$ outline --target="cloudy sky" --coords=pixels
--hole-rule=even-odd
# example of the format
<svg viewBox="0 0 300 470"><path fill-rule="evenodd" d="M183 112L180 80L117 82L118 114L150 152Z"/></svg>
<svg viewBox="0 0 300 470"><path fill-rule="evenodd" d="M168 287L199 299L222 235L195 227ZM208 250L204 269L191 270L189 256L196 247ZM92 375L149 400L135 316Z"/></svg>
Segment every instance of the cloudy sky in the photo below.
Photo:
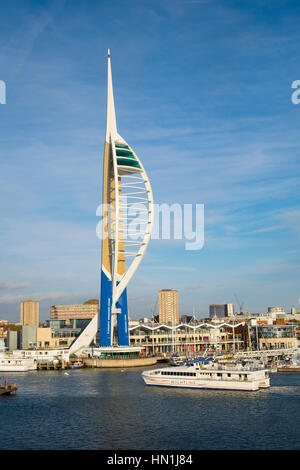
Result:
<svg viewBox="0 0 300 470"><path fill-rule="evenodd" d="M40 318L47 319L51 304L77 303L99 297L101 244L96 235L96 209L101 200L106 97L106 52L111 49L118 129L140 157L150 178L156 203L205 204L205 243L202 250L185 251L185 242L176 240L153 240L129 287L130 318L149 316L154 308L159 288L179 289L180 313L195 313L199 318L207 315L209 303L234 302L238 308L236 297L251 312L265 311L268 306L297 306L300 295L300 196L300 106L291 102L291 83L300 78L299 44L300 38L300 2L291 0L148 0L13 0L1 3L0 58L0 80L6 81L6 105L0 105L0 317L18 321L20 300L31 298L40 300Z"/></svg>

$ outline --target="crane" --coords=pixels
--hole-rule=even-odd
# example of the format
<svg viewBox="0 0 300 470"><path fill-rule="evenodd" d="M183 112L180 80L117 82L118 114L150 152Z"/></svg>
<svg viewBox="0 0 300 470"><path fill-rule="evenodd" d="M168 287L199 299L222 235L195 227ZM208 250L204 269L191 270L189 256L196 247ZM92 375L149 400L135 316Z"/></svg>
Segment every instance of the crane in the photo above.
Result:
<svg viewBox="0 0 300 470"><path fill-rule="evenodd" d="M240 303L240 302L236 294L234 294L234 296L236 299L239 306L239 310L241 314L243 311L244 303Z"/></svg>

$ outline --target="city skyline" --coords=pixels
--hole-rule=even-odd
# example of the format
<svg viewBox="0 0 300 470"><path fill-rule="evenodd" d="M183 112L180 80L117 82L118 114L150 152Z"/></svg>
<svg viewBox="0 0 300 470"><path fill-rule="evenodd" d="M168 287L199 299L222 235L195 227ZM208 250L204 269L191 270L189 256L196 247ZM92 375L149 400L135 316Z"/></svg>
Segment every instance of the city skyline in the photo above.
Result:
<svg viewBox="0 0 300 470"><path fill-rule="evenodd" d="M99 298L100 271L100 242L96 235L96 209L101 200L99 180L101 176L105 114L106 75L105 62L106 51L110 46L114 59L114 79L117 83L116 98L119 127L142 160L152 184L155 201L162 203L200 203L205 205L205 241L203 249L196 252L186 251L182 240L153 240L128 291L129 317L151 316L159 289L169 288L178 290L180 314L194 311L199 317L206 314L211 303L235 303L235 293L244 304L245 311L266 311L268 306L284 306L287 312L294 305L298 310L300 262L299 249L299 140L300 106L291 102L291 83L300 77L297 46L300 34L298 26L300 3L280 1L273 5L271 18L265 2L243 2L238 7L234 1L163 1L147 3L116 1L91 4L87 11L82 0L72 6L72 16L66 2L39 2L30 0L2 6L6 20L1 31L0 79L6 82L6 104L0 106L1 137L0 166L2 228L1 233L0 317L16 320L19 316L20 302L31 297L40 301L40 320L48 318L51 304L81 303L90 298ZM104 16L109 20L99 28L99 18Z"/></svg>

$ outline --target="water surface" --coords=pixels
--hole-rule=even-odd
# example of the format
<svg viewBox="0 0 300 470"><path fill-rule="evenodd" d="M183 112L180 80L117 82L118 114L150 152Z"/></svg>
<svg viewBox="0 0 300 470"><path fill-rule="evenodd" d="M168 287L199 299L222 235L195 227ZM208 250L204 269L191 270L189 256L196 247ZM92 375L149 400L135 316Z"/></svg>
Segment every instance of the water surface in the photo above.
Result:
<svg viewBox="0 0 300 470"><path fill-rule="evenodd" d="M276 374L271 376L271 388L255 392L195 390L190 389L147 387L141 379L142 368L123 370L107 370L93 369L69 370L67 375L62 371L45 371L5 375L10 383L16 381L19 388L16 396L0 397L0 449L116 449L154 450L167 449L175 450L214 449L300 449L300 373Z"/></svg>

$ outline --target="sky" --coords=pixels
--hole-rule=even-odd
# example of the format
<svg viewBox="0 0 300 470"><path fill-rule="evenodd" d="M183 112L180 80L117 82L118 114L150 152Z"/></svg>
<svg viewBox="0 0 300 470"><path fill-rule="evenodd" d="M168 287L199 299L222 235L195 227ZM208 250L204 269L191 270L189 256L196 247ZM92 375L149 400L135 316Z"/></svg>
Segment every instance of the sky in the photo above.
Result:
<svg viewBox="0 0 300 470"><path fill-rule="evenodd" d="M237 311L240 303L246 311L265 312L268 306L298 307L300 295L300 196L300 105L293 104L291 83L300 79L299 43L300 39L300 2L291 0L148 0L13 0L0 3L0 79L6 83L6 104L0 104L0 319L20 320L20 301L30 298L40 301L40 320L49 319L49 307L54 304L81 303L90 298L99 298L100 284L101 242L96 236L97 208L102 196L102 173L106 110L107 49L110 47L118 130L139 156L150 178L155 203L204 204L205 221L204 246L200 251L186 251L184 240L151 240L146 253L128 288L129 315L133 319L157 314L157 290L164 288L178 289L180 314L194 314L199 318L207 316L210 303L233 302Z"/></svg>

